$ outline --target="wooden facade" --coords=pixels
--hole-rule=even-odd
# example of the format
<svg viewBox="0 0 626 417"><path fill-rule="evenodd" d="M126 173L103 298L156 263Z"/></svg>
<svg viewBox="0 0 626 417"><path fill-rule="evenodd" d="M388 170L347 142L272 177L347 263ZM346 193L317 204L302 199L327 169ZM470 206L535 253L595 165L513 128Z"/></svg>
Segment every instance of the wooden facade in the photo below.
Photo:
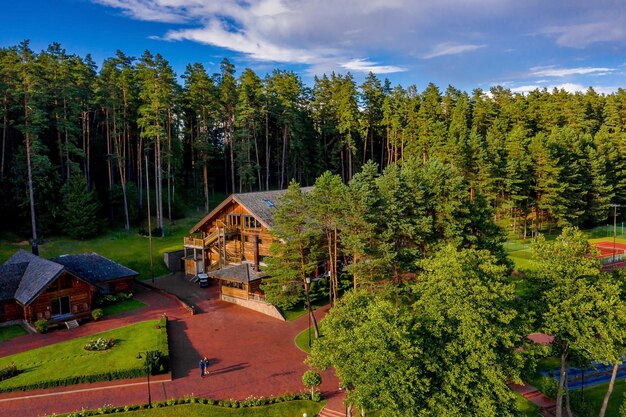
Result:
<svg viewBox="0 0 626 417"><path fill-rule="evenodd" d="M20 249L0 267L0 322L19 320L32 322L43 319L48 321L50 325L61 324L68 321L90 318L93 306L94 299L97 294L108 294L124 292L131 292L134 279L138 274L132 270L94 253L61 256L50 261Z"/></svg>
<svg viewBox="0 0 626 417"><path fill-rule="evenodd" d="M246 261L256 264L262 261L263 257L268 256L273 239L267 227L260 221L246 208L235 200L232 200L215 212L199 227L193 236L184 238L185 260L185 271L187 275L194 276L230 264Z"/></svg>
<svg viewBox="0 0 626 417"><path fill-rule="evenodd" d="M0 301L0 322L12 321L17 320L22 320L24 317L24 311L23 307L13 300L8 300L4 301Z"/></svg>
<svg viewBox="0 0 626 417"><path fill-rule="evenodd" d="M88 283L65 271L61 275L46 288L28 305L24 307L24 320L31 322L41 319L53 321L63 321L69 318L81 318L88 317L91 312L94 295L97 290L95 286Z"/></svg>

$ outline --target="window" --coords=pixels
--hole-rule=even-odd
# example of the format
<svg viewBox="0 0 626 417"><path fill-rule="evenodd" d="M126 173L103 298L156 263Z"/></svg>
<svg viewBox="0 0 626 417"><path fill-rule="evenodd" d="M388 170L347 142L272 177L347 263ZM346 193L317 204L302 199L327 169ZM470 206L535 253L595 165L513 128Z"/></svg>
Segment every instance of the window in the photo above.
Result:
<svg viewBox="0 0 626 417"><path fill-rule="evenodd" d="M60 297L52 300L51 305L51 312L52 316L57 316L61 315L70 314L70 297Z"/></svg>
<svg viewBox="0 0 626 417"><path fill-rule="evenodd" d="M270 201L266 199L263 199L263 201L267 206L271 208L274 207L274 204Z"/></svg>
<svg viewBox="0 0 626 417"><path fill-rule="evenodd" d="M244 218L244 228L249 229L261 229L261 225L253 216L245 215Z"/></svg>
<svg viewBox="0 0 626 417"><path fill-rule="evenodd" d="M227 221L229 226L233 227L237 227L241 226L241 222L240 215L238 214L230 214L228 215L228 219Z"/></svg>
<svg viewBox="0 0 626 417"><path fill-rule="evenodd" d="M52 292L59 291L64 289L68 289L72 288L72 277L71 277L67 275L63 275L52 283L50 284L46 290L46 292Z"/></svg>

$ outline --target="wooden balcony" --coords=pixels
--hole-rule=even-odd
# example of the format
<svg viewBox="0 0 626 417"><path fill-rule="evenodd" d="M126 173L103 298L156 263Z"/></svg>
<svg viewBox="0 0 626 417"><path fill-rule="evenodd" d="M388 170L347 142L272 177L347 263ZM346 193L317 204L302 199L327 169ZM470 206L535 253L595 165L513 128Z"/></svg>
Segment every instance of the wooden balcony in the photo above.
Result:
<svg viewBox="0 0 626 417"><path fill-rule="evenodd" d="M204 239L200 238L188 237L184 237L184 246L190 248L204 249Z"/></svg>

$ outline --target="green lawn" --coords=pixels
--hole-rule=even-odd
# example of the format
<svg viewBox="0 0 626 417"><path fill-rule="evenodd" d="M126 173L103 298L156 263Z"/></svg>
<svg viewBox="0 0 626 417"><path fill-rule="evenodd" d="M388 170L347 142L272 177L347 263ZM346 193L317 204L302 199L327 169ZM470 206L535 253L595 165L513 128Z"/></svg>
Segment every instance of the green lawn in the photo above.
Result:
<svg viewBox="0 0 626 417"><path fill-rule="evenodd" d="M0 327L0 341L4 341L19 336L25 335L28 333L21 326L17 325L13 325L5 327Z"/></svg>
<svg viewBox="0 0 626 417"><path fill-rule="evenodd" d="M610 399L606 414L606 417L619 417L620 415L619 411L620 407L624 401L624 396L626 392L626 380L619 380L615 382L614 389ZM598 414L608 387L608 383L605 383L592 387L585 388L584 393L584 397L585 403L589 405L594 411L594 415Z"/></svg>
<svg viewBox="0 0 626 417"><path fill-rule="evenodd" d="M136 359L138 351L157 350L157 336L160 330L156 329L157 321L146 321L132 325L40 348L21 353L0 358L0 369L13 363L24 372L12 378L0 382L0 388L5 389L47 381L56 380L79 376L94 375L106 373L117 370L125 370L141 368L143 363ZM118 341L116 346L106 351L87 351L83 349L84 344L91 340L99 337L114 338Z"/></svg>
<svg viewBox="0 0 626 417"><path fill-rule="evenodd" d="M241 408L235 409L222 407L197 404L189 404L142 410L120 413L115 413L114 416L135 417L230 417L234 416L241 417L300 417L305 413L311 417L315 416L319 413L325 402L315 402L299 400L259 407Z"/></svg>
<svg viewBox="0 0 626 417"><path fill-rule="evenodd" d="M281 310L281 312L287 321L292 321L306 314L308 310L304 307L304 303L299 303L293 307L289 310ZM325 297L323 300L313 301L312 304L314 310L328 305L328 301Z"/></svg>
<svg viewBox="0 0 626 417"><path fill-rule="evenodd" d="M519 393L515 392L516 401L515 399L516 408L521 412L523 416L528 417L540 417L539 407L534 404L530 401L525 398Z"/></svg>
<svg viewBox="0 0 626 417"><path fill-rule="evenodd" d="M141 279L150 279L149 242L147 237L139 235L138 229L135 228L128 232L122 229L112 230L92 239L86 240L79 240L58 236L46 238L44 244L40 245L40 256L50 258L66 254L74 254L88 252L95 252L139 272ZM189 229L203 217L203 213L194 213L188 217L175 221L170 225L166 225L166 238L153 238L153 256L155 277L169 273L163 261L163 252L183 249L183 237L188 235ZM2 235L0 239L0 263L2 263L19 249L30 251L29 243L12 235Z"/></svg>
<svg viewBox="0 0 626 417"><path fill-rule="evenodd" d="M302 350L310 354L309 339L309 332L308 328L297 335L294 341L297 346ZM315 329L311 328L310 333L311 339L311 343L315 343L315 337L314 330ZM320 336L321 338L321 333Z"/></svg>
<svg viewBox="0 0 626 417"><path fill-rule="evenodd" d="M126 300L117 303L102 307L103 312L105 317L121 313L138 309L146 306L146 304L142 302L135 299Z"/></svg>

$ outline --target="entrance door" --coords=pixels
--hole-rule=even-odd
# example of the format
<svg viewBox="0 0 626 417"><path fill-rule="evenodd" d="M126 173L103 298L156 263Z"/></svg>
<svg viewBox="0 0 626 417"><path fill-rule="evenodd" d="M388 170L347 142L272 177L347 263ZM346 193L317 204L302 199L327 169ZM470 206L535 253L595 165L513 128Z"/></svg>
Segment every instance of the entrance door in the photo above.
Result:
<svg viewBox="0 0 626 417"><path fill-rule="evenodd" d="M51 308L52 312L52 316L56 316L61 315L70 314L70 299L69 295L64 297L61 297L57 299L53 299Z"/></svg>

